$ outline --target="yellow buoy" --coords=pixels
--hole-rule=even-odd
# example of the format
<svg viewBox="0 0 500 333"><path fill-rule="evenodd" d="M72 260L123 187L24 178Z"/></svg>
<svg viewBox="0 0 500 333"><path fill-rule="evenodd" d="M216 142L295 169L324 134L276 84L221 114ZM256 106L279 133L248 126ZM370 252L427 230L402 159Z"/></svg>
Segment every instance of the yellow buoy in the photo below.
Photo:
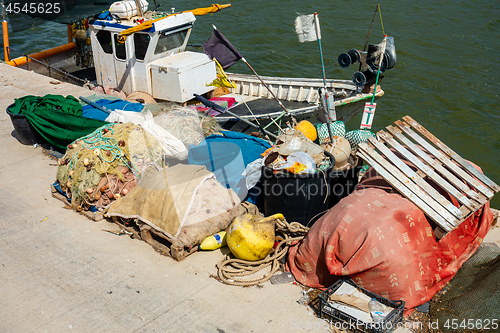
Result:
<svg viewBox="0 0 500 333"><path fill-rule="evenodd" d="M207 237L203 240L199 247L203 250L215 250L222 247L227 245L227 235L226 231L222 231L220 232L215 234Z"/></svg>
<svg viewBox="0 0 500 333"><path fill-rule="evenodd" d="M283 214L275 214L269 217L260 220L256 220L254 215L246 214L245 215L235 218L228 230L227 239L227 244L233 254L239 259L253 261L264 259L273 249L275 237L275 219L283 219Z"/></svg>
<svg viewBox="0 0 500 333"><path fill-rule="evenodd" d="M315 141L317 138L317 131L315 127L309 121L303 120L302 120L295 127L295 129L301 131L306 137L312 141Z"/></svg>

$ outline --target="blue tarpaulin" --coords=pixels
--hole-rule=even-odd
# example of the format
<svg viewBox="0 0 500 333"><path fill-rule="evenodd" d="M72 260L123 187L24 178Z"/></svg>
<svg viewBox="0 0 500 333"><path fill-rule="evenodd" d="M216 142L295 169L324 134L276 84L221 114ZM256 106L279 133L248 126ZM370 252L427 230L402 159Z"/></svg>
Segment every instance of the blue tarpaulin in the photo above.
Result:
<svg viewBox="0 0 500 333"><path fill-rule="evenodd" d="M267 141L241 133L230 131L223 131L223 135L211 135L198 145L190 147L187 164L201 165L205 165L209 171L213 172L220 183L227 188L233 189L241 199L247 198L247 193L245 177L242 174L248 164L261 157L261 154L271 146Z"/></svg>
<svg viewBox="0 0 500 333"><path fill-rule="evenodd" d="M119 99L115 100L101 99L94 102L95 103L106 108L106 109L111 111L118 110L141 112L144 107L141 103L130 102ZM90 105L84 105L83 108L83 112L82 116L88 118L104 121L109 116L106 112L97 109Z"/></svg>

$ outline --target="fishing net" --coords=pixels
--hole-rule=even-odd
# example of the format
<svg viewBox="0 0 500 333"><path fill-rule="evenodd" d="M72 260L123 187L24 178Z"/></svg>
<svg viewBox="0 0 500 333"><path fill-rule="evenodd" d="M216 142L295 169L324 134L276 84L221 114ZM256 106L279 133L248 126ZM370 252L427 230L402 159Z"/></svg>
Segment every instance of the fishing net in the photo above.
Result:
<svg viewBox="0 0 500 333"><path fill-rule="evenodd" d="M208 116L189 107L184 107L176 103L168 102L167 103L149 104L145 105L143 112L150 111L155 118L155 123L168 131L186 144L187 149L190 144L197 144L203 140L203 138L215 134L221 134L222 128L214 117Z"/></svg>
<svg viewBox="0 0 500 333"><path fill-rule="evenodd" d="M500 248L494 243L483 243L472 257L464 263L455 276L437 296L432 300L430 311L431 322L439 322L439 329L443 332L468 332L497 331L498 327L498 315L500 307ZM455 323L459 327L454 327Z"/></svg>
<svg viewBox="0 0 500 333"><path fill-rule="evenodd" d="M56 177L63 191L71 200L71 204L76 210L89 209L93 207L98 210L102 210L113 201L128 193L135 185L145 167L152 164L159 168L163 166L162 149L157 140L149 134L140 126L129 123L122 124L108 124L99 128L92 133L75 141L69 145L65 155L59 161L59 166Z"/></svg>
<svg viewBox="0 0 500 333"><path fill-rule="evenodd" d="M197 111L184 107L180 107L175 108L168 112L163 112L154 118L155 123L168 131L177 138L181 140L188 150L190 145L197 145L203 141L204 135L201 125L201 121Z"/></svg>

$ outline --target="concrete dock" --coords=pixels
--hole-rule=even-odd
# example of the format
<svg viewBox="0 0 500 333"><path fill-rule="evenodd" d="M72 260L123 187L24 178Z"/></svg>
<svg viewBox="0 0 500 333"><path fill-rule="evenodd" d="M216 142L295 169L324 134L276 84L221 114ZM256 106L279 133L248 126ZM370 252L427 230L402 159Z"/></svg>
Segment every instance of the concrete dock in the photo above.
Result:
<svg viewBox="0 0 500 333"><path fill-rule="evenodd" d="M243 288L224 285L208 276L216 273L215 265L222 256L221 250L195 253L183 261L177 262L156 252L147 243L125 236L119 236L102 230L118 230L116 225L106 220L94 222L65 207L63 203L51 196L49 185L55 181L57 163L43 154L41 149L22 145L17 141L9 116L3 110L0 114L0 189L0 236L2 241L0 245L0 332L227 332L287 332L302 328L306 331L331 331L309 308L296 302L302 296L300 287L291 284L271 285L268 281L260 287ZM27 95L54 94L80 96L93 95L91 91L0 63L0 109L4 110L17 98ZM485 241L495 241L500 245L500 228L492 230Z"/></svg>
<svg viewBox="0 0 500 333"><path fill-rule="evenodd" d="M2 240L0 247L0 332L228 332L284 332L316 323L316 329L321 322L309 308L296 302L302 296L300 287L295 285L272 285L267 281L262 288L254 287L244 288L224 285L208 276L216 273L215 265L222 256L221 250L193 254L183 261L177 262L156 252L144 242L106 232L101 229L118 230L116 225L107 221L94 222L71 210L65 209L62 202L53 198L50 192L50 184L54 182L57 168L56 162L43 154L41 148L21 145L14 136L14 130L8 114L4 110L0 114L0 144L2 155L0 162L0 236ZM0 63L0 109L5 110L17 98L27 95L54 94L80 96L93 95L92 91Z"/></svg>

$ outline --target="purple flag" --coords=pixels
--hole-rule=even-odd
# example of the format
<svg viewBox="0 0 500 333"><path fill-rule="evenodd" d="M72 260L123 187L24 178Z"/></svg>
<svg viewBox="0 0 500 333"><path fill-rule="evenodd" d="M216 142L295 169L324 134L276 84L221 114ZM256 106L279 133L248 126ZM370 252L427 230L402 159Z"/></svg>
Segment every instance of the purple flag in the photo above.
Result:
<svg viewBox="0 0 500 333"><path fill-rule="evenodd" d="M212 34L208 40L204 43L203 47L205 52L211 59L216 58L223 68L223 69L227 69L243 57L225 37L225 36L216 29L214 29Z"/></svg>

